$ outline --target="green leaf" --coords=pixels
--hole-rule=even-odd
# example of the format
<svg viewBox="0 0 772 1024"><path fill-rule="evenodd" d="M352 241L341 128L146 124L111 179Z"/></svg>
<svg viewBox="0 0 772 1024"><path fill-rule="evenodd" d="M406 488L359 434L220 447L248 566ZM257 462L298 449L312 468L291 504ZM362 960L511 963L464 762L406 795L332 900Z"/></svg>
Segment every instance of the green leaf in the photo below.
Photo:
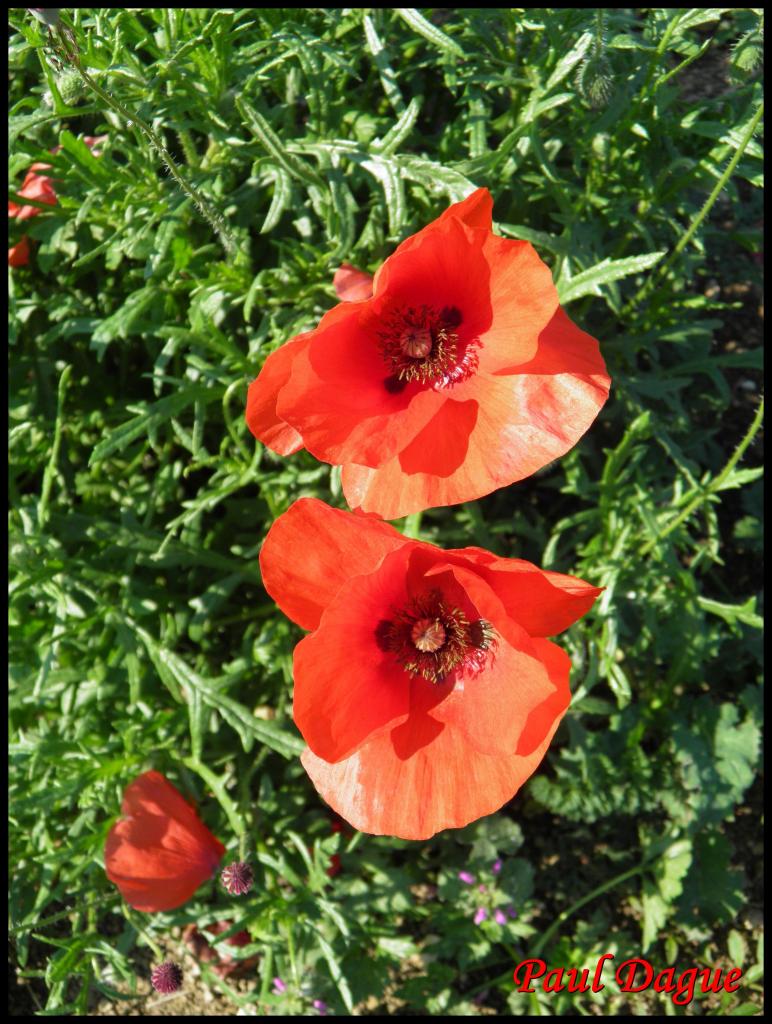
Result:
<svg viewBox="0 0 772 1024"><path fill-rule="evenodd" d="M452 39L425 19L416 9L394 9L399 16L419 34L430 42L441 51L454 56L463 58L465 54L462 48Z"/></svg>
<svg viewBox="0 0 772 1024"><path fill-rule="evenodd" d="M97 351L97 357L101 360L109 343L119 337L125 339L136 330L139 334L146 326L143 322L143 316L152 305L158 302L159 293L156 285L152 284L130 294L120 308L113 314L101 321L92 334L91 347Z"/></svg>
<svg viewBox="0 0 772 1024"><path fill-rule="evenodd" d="M584 56L593 39L592 33L584 32L571 49L560 59L550 75L544 88L548 92L569 75L572 70Z"/></svg>
<svg viewBox="0 0 772 1024"><path fill-rule="evenodd" d="M219 390L202 385L192 385L152 403L141 403L137 415L111 432L96 445L89 458L89 467L122 450L135 440L166 423L194 402L201 401L207 403L221 397Z"/></svg>
<svg viewBox="0 0 772 1024"><path fill-rule="evenodd" d="M292 197L292 183L290 174L282 167L277 167L268 172L274 183L274 190L270 207L265 219L259 230L259 234L267 234L275 228L285 210L289 208Z"/></svg>
<svg viewBox="0 0 772 1024"><path fill-rule="evenodd" d="M372 147L373 151L384 156L390 156L401 146L412 130L421 108L421 101L418 97L414 97L399 119L385 135L382 140L373 142Z"/></svg>
<svg viewBox="0 0 772 1024"><path fill-rule="evenodd" d="M665 255L665 250L616 260L608 258L568 280L559 281L557 285L560 302L565 304L587 295L600 295L601 286L651 268Z"/></svg>
<svg viewBox="0 0 772 1024"><path fill-rule="evenodd" d="M309 185L322 187L323 183L318 174L301 159L288 151L277 134L273 130L265 118L255 109L248 102L243 96L237 96L235 101L238 108L252 133L261 143L278 164L292 177Z"/></svg>
<svg viewBox="0 0 772 1024"><path fill-rule="evenodd" d="M763 628L763 618L756 613L756 597L748 598L743 604L733 605L720 602L700 596L697 599L700 606L706 611L723 619L731 625L739 622L757 629Z"/></svg>

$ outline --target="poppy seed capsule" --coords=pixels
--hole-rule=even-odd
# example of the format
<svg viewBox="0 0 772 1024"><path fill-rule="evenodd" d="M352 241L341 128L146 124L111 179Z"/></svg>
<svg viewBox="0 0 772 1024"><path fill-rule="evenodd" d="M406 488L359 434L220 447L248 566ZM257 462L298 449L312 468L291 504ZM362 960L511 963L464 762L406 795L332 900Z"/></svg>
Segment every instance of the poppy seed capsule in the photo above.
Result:
<svg viewBox="0 0 772 1024"><path fill-rule="evenodd" d="M439 650L446 641L446 631L439 619L421 618L413 626L411 632L411 638L416 648L420 651L432 653Z"/></svg>
<svg viewBox="0 0 772 1024"><path fill-rule="evenodd" d="M407 327L399 339L399 346L405 355L413 359L425 359L432 352L432 335L429 327Z"/></svg>
<svg viewBox="0 0 772 1024"><path fill-rule="evenodd" d="M229 893L233 895L243 895L247 893L251 890L253 883L253 874L252 870L248 864L244 862L235 862L229 865L222 871L221 878L224 886Z"/></svg>
<svg viewBox="0 0 772 1024"><path fill-rule="evenodd" d="M151 983L154 989L160 993L165 994L170 994L177 991L181 988L183 977L181 968L176 964L170 961L167 961L154 968L151 975Z"/></svg>

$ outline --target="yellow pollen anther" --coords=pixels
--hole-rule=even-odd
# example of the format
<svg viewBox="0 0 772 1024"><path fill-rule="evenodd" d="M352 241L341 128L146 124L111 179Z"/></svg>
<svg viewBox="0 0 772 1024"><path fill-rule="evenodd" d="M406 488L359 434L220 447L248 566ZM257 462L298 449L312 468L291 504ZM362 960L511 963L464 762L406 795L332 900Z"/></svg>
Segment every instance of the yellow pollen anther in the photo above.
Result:
<svg viewBox="0 0 772 1024"><path fill-rule="evenodd" d="M427 653L434 653L442 647L446 639L446 631L439 619L423 618L415 622L411 631L411 639L417 650Z"/></svg>
<svg viewBox="0 0 772 1024"><path fill-rule="evenodd" d="M399 344L404 355L414 359L424 359L431 354L433 342L430 329L426 327L409 327L404 330L399 340Z"/></svg>

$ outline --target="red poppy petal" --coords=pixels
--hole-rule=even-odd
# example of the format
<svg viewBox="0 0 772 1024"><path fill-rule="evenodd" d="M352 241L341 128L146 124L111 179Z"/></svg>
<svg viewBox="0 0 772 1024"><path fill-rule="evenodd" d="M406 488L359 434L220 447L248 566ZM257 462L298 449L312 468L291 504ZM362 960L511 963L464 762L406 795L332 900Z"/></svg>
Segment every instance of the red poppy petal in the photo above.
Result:
<svg viewBox="0 0 772 1024"><path fill-rule="evenodd" d="M27 235L23 235L19 242L8 249L8 265L14 267L19 267L28 265L30 258L30 247Z"/></svg>
<svg viewBox="0 0 772 1024"><path fill-rule="evenodd" d="M478 188L463 200L448 207L438 218L438 222L442 222L450 218L457 218L470 227L484 229L492 232L492 222L493 200L488 188Z"/></svg>
<svg viewBox="0 0 772 1024"><path fill-rule="evenodd" d="M436 471L442 464L443 441L436 431L425 430L418 445L409 446L406 471L401 454L376 469L355 465L344 465L341 484L350 507L392 519L429 508L472 500L528 476L571 449L590 426L608 396L610 383L596 340L573 324L560 308L539 338L539 351L532 361L506 375L481 373L454 389L454 401L478 399L479 409L463 463L446 477Z"/></svg>
<svg viewBox="0 0 772 1024"><path fill-rule="evenodd" d="M462 590L474 609L473 617L486 619L493 626L495 638L485 657L484 666L456 672L452 681L437 687L440 692L448 686L447 696L431 708L433 718L460 729L476 749L484 753L504 755L514 753L532 712L554 694L555 685L535 650L534 643L522 628L510 619L501 601L487 583L475 572L464 567L440 561L431 565L429 553L419 549L411 557L411 576L424 567L424 581L436 580L443 593L449 593L446 578L451 577ZM456 597L451 603L462 606Z"/></svg>
<svg viewBox="0 0 772 1024"><path fill-rule="evenodd" d="M529 756L541 745L546 734L553 735L556 723L561 720L570 703L571 697L569 681L571 664L568 656L564 650L550 641L542 639L532 639L532 649L545 668L554 689L540 704L531 711L519 740L516 751L518 755Z"/></svg>
<svg viewBox="0 0 772 1024"><path fill-rule="evenodd" d="M301 334L282 345L268 356L258 376L249 386L246 411L246 420L250 430L260 441L272 450L282 455L289 455L303 447L303 440L300 434L277 415L276 408L278 393L289 379L294 358L308 342L309 334Z"/></svg>
<svg viewBox="0 0 772 1024"><path fill-rule="evenodd" d="M406 722L392 730L376 735L350 757L336 764L327 763L308 749L301 755L301 760L316 789L332 808L356 828L370 834L398 836L405 839L424 840L445 829L462 827L472 821L496 811L511 799L540 763L560 719L555 719L541 743L528 755L493 756L474 750L461 731L439 723L428 714L411 714Z"/></svg>
<svg viewBox="0 0 772 1024"><path fill-rule="evenodd" d="M355 459L366 465L378 465L408 443L443 403L445 398L432 390L422 390L412 383L400 391L391 391L384 385L390 373L378 346L377 325L370 303L342 303L325 315L305 348L293 361L290 379L279 394L276 408L279 416L300 431L305 446L317 459L337 464Z"/></svg>
<svg viewBox="0 0 772 1024"><path fill-rule="evenodd" d="M446 308L456 308L463 316L457 332L464 341L480 338L490 328L492 320L490 289L491 268L484 254L485 233L469 228L458 218L450 217L436 222L424 230L409 249L401 248L385 261L376 276L374 310L384 316L393 309L428 306L439 312Z"/></svg>
<svg viewBox="0 0 772 1024"><path fill-rule="evenodd" d="M286 615L305 629L316 629L323 611L350 577L374 572L388 554L405 545L405 538L392 527L381 522L332 508L317 499L301 498L272 524L260 553L260 565L265 588Z"/></svg>
<svg viewBox="0 0 772 1024"><path fill-rule="evenodd" d="M333 284L337 297L343 301L360 301L370 299L373 293L373 276L344 262L335 273L333 279Z"/></svg>
<svg viewBox="0 0 772 1024"><path fill-rule="evenodd" d="M483 251L490 266L490 300L493 316L490 326L482 337L479 358L479 370L494 372L503 367L511 368L528 362L534 358L541 342L540 335L550 322L558 308L558 295L549 269L528 242L504 239L491 234L487 237Z"/></svg>
<svg viewBox="0 0 772 1024"><path fill-rule="evenodd" d="M392 609L404 606L407 601L406 570L411 551L411 544L403 544L399 549L388 555L375 573L355 577L346 583L323 613L318 629L299 643L294 653L294 720L309 746L327 761L335 762L347 757L371 735L405 718L410 708L410 679L391 653L382 650L375 639L378 624L389 617Z"/></svg>
<svg viewBox="0 0 772 1024"><path fill-rule="evenodd" d="M471 228L482 229L490 232L492 228L492 220L493 200L488 189L481 188L476 190L465 199L448 207L441 215L428 225L403 241L394 252L390 258L407 252L417 246L423 240L426 235L451 218L459 220ZM378 281L382 267L375 273L374 286Z"/></svg>
<svg viewBox="0 0 772 1024"><path fill-rule="evenodd" d="M181 795L159 772L150 771L140 776L126 788L122 807L123 819L116 822L108 835L105 847L105 867L108 878L116 884L127 902L136 909L151 912L176 908L189 899L200 885L212 876L225 850L224 846L211 834Z"/></svg>
<svg viewBox="0 0 772 1024"><path fill-rule="evenodd" d="M545 637L560 633L588 612L603 589L595 587L577 577L544 570L524 560L500 558L481 548L467 548L447 552L447 557L458 556L475 565L475 569L497 594L510 616L532 637Z"/></svg>

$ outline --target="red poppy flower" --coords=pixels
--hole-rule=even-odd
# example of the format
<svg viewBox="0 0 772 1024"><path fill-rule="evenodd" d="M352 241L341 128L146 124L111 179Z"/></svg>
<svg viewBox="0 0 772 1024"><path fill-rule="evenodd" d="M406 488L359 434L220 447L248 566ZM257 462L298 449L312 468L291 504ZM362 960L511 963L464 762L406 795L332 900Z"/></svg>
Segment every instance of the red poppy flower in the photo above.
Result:
<svg viewBox="0 0 772 1024"><path fill-rule="evenodd" d="M338 814L361 831L422 840L443 829L460 827L503 806L537 768L568 705L570 661L563 650L545 638L566 628L589 610L600 591L578 578L541 570L527 561L501 558L479 548L444 551L426 543L408 540L388 524L330 508L316 499L300 499L272 525L260 555L264 586L287 615L311 633L297 645L294 655L294 719L309 746L301 759L317 790Z"/></svg>
<svg viewBox="0 0 772 1024"><path fill-rule="evenodd" d="M122 805L123 818L114 824L108 835L105 847L105 867L108 878L116 884L126 902L136 910L154 912L175 909L191 898L200 885L212 877L226 849L205 827L192 807L173 786L156 770L142 774L126 788Z"/></svg>
<svg viewBox="0 0 772 1024"><path fill-rule="evenodd" d="M57 199L54 183L54 179L49 176L38 173L39 171L51 169L50 163L36 162L31 167L26 176L22 185L17 194L25 198L34 200L45 205L57 205ZM37 206L28 205L20 206L13 201L9 200L8 205L8 216L20 220L28 219L37 215L42 212ZM92 149L95 156L101 155L101 151L95 148L109 137L106 133L99 136L86 136L82 138L88 147ZM50 151L55 154L61 150L61 146L56 146Z"/></svg>
<svg viewBox="0 0 772 1024"><path fill-rule="evenodd" d="M30 248L28 236L26 234L21 237L18 243L8 249L8 265L14 267L20 267L28 264L30 257Z"/></svg>
<svg viewBox="0 0 772 1024"><path fill-rule="evenodd" d="M342 302L324 315L316 329L293 338L270 355L249 390L246 417L252 433L274 451L286 455L304 447L320 460L343 466L342 485L349 506L390 520L427 508L472 500L529 475L569 450L588 428L607 398L610 382L596 341L572 323L560 307L550 272L528 242L502 239L492 233L492 197L480 188L420 232L404 241L375 274L372 298Z"/></svg>
<svg viewBox="0 0 772 1024"><path fill-rule="evenodd" d="M34 163L28 172L21 187L18 191L19 196L48 205L55 205L57 201L52 178L46 175L37 174L38 171L49 169L51 165L44 163ZM37 215L42 211L38 207L31 205L20 206L13 201L9 200L8 205L8 216L20 220L28 219Z"/></svg>

